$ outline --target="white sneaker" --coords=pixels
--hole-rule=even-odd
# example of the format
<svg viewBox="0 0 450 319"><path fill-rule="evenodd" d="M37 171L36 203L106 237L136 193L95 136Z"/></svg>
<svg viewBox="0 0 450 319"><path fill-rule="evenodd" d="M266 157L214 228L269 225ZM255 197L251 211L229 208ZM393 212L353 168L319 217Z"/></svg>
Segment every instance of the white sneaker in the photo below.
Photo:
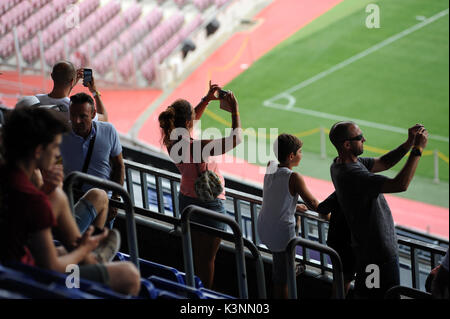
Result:
<svg viewBox="0 0 450 319"><path fill-rule="evenodd" d="M99 263L106 263L111 261L115 256L119 250L121 241L120 233L115 229L110 229L108 234L106 238L99 243L98 247L94 250L92 252Z"/></svg>

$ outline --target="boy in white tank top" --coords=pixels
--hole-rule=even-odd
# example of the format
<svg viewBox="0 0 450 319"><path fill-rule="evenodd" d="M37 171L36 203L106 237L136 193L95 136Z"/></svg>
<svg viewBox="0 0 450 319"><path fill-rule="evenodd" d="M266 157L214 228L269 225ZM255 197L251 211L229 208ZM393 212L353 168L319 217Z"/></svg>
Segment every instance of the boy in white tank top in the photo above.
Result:
<svg viewBox="0 0 450 319"><path fill-rule="evenodd" d="M287 299L288 295L286 266L285 257L285 250L290 240L296 236L295 229L296 224L295 219L295 214L296 210L304 212L308 208L302 204L297 204L299 195L310 209L315 211L319 202L309 191L302 176L298 173L292 171L292 168L298 166L302 157L301 148L303 142L293 135L285 134L280 134L274 144L274 152L279 162L279 165L274 161L269 162L264 180L263 195L263 202L261 210L258 216L257 226L259 237L262 243L268 247L273 254L273 258L272 279L274 288L273 293L273 298L283 298Z"/></svg>

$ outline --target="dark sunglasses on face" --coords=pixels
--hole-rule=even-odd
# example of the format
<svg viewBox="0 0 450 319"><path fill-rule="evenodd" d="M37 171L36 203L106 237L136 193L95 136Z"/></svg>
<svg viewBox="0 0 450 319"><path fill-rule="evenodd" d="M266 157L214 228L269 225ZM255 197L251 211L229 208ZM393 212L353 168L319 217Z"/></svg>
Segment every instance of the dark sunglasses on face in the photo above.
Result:
<svg viewBox="0 0 450 319"><path fill-rule="evenodd" d="M363 135L364 134L359 134L361 135L357 135L357 136L345 139L344 141L360 141L364 138Z"/></svg>

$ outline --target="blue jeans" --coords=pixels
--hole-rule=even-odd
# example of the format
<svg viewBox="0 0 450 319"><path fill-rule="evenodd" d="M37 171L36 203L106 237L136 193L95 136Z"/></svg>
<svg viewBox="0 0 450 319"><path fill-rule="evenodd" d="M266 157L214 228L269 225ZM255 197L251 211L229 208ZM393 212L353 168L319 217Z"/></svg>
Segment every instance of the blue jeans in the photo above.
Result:
<svg viewBox="0 0 450 319"><path fill-rule="evenodd" d="M208 202L203 202L198 199L183 195L182 193L179 193L179 208L180 214L188 205L194 205L202 207L223 214L227 214L224 206L224 200L218 199ZM226 230L226 224L204 216L196 216L195 213L191 217L191 221L211 227L216 228L222 230Z"/></svg>
<svg viewBox="0 0 450 319"><path fill-rule="evenodd" d="M74 206L74 211L76 223L79 229L81 234L83 234L93 222L97 216L97 212L95 208L91 202L83 198L81 198Z"/></svg>

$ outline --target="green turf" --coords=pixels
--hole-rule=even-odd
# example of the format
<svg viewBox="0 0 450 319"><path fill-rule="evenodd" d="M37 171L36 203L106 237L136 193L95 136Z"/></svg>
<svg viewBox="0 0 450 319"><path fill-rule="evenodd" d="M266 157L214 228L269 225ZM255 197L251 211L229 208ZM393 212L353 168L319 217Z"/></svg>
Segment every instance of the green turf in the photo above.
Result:
<svg viewBox="0 0 450 319"><path fill-rule="evenodd" d="M288 111L263 107L263 102L318 74L419 23L418 16L430 17L448 8L448 0L382 0L378 1L346 0L307 25L256 62L251 67L225 87L234 91L239 100L242 125L246 128L278 128L280 132L298 134L319 127L329 128L336 121ZM432 135L449 136L449 93L448 53L449 20L447 15L410 34L291 94L295 99L295 107L407 129L416 123L423 123ZM389 150L396 147L406 139L406 135L360 125L367 139L365 156L380 156L380 151L368 151L368 149ZM368 29L365 25L367 14L364 9L369 2L379 4L381 16L381 29ZM417 170L424 183L434 177L434 157L428 154L423 157ZM318 154L320 150L320 137L317 133L303 138L305 152ZM449 151L449 142L429 139L427 150L439 150L448 161ZM449 178L449 164L439 158L439 179L446 182ZM202 127L217 127L222 129L226 126L211 117L203 116ZM229 115L213 107L211 111L230 122ZM331 158L336 152L327 140L327 155ZM312 169L303 173L311 176L322 177ZM277 100L281 104L285 104L287 100ZM402 167L400 162L394 169Z"/></svg>

